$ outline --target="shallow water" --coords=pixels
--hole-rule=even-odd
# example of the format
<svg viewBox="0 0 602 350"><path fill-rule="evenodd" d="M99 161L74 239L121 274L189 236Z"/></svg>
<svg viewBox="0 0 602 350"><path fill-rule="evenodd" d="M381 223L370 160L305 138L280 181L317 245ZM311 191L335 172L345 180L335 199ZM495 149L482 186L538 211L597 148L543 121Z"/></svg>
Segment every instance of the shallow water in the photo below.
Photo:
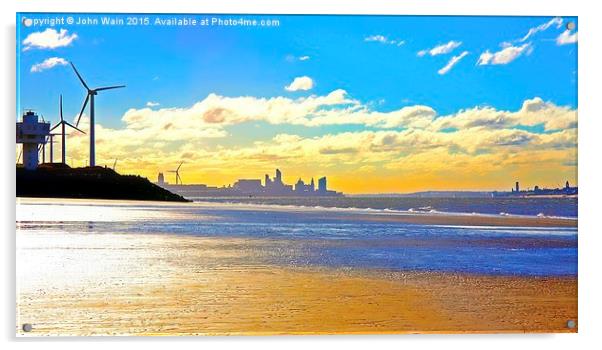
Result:
<svg viewBox="0 0 602 350"><path fill-rule="evenodd" d="M43 235L50 246L61 242L68 248L71 240L83 233L91 245L96 240L102 240L102 247L110 246L111 235L131 235L134 248L137 235L176 235L209 238L231 238L257 240L263 244L248 246L251 258L245 257L228 258L223 261L218 259L213 263L244 264L249 262L296 267L308 266L361 269L386 269L398 271L458 272L491 275L534 276L577 276L577 228L542 228L423 225L394 222L377 222L365 220L366 211L345 211L343 216L338 210L321 209L301 210L297 208L279 209L264 206L212 203L171 204L153 202L47 199L17 199L17 224L18 244L27 245L27 234Z"/></svg>

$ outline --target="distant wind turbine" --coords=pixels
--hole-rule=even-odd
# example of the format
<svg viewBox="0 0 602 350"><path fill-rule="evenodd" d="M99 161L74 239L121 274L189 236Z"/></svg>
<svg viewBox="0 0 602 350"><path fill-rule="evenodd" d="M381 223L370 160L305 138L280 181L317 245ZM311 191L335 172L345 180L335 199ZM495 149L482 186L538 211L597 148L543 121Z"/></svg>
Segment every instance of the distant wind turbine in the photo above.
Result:
<svg viewBox="0 0 602 350"><path fill-rule="evenodd" d="M182 182L181 178L179 174L179 170L183 163L182 161L179 166L178 166L176 170L169 170L169 172L175 173L176 177L176 185L179 184L180 184L181 186Z"/></svg>
<svg viewBox="0 0 602 350"><path fill-rule="evenodd" d="M71 65L76 74L83 86L87 91L87 95L81 110L77 121L75 126L78 126L83 113L89 100L90 102L90 163L89 163L91 167L95 166L95 117L94 100L94 96L100 91L121 88L125 87L125 85L112 86L96 88L93 89L89 88L77 70L72 62L70 62Z"/></svg>
<svg viewBox="0 0 602 350"><path fill-rule="evenodd" d="M61 148L62 146L61 162L66 166L66 125L80 132L85 134L86 133L75 126L64 120L63 116L62 101L62 95L60 95L59 104L59 110L60 122L55 125L50 131L51 131L60 126L61 126Z"/></svg>

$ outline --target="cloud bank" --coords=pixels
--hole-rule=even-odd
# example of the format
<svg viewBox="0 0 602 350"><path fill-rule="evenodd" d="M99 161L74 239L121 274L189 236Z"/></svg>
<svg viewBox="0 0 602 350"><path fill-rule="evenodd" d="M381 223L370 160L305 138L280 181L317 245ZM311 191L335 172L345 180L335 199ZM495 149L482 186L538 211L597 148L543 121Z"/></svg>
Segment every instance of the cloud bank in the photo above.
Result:
<svg viewBox="0 0 602 350"><path fill-rule="evenodd" d="M499 177L506 178L520 173L523 179L558 181L555 177L570 177L574 172L574 164L577 141L577 111L569 107L560 106L537 97L525 100L518 110L504 110L483 106L468 108L446 115L440 115L430 106L414 105L387 112L373 110L366 104L351 98L345 91L339 89L325 95L293 99L285 97L260 98L247 96L229 97L212 94L186 108L130 109L121 117L123 127L113 129L97 123L97 151L100 164L118 158L122 168L154 178L158 171L169 168L183 160L190 164L187 176L202 183L225 184L249 175L249 170L268 171L277 166L299 174L310 174L317 169L340 182L339 189L347 191L400 191L400 176L403 180L404 189L417 189L440 185L455 188L463 185L460 179L480 179L467 186L499 186ZM279 133L249 142L232 144L238 138L231 127L242 124L261 127L262 123L276 125L316 128L335 125L354 125L365 126L357 131L329 132L314 136L304 136L281 128ZM82 164L87 158L88 135L74 134L69 139L69 155ZM81 126L86 132L88 119L84 116ZM368 177L355 176L361 171Z"/></svg>

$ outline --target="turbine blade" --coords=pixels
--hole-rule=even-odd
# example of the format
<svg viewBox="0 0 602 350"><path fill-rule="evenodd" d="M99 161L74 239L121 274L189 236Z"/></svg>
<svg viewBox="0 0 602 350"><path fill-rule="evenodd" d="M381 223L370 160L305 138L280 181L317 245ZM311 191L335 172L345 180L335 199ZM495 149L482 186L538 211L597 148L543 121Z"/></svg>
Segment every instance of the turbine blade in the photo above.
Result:
<svg viewBox="0 0 602 350"><path fill-rule="evenodd" d="M75 126L74 126L71 124L65 121L64 123L69 126L82 133L85 134L85 132Z"/></svg>
<svg viewBox="0 0 602 350"><path fill-rule="evenodd" d="M117 85L119 86L115 86L103 87L94 89L94 91L100 91L112 89L121 88L127 87L124 85Z"/></svg>
<svg viewBox="0 0 602 350"><path fill-rule="evenodd" d="M49 130L50 131L52 131L61 125L62 121L60 122L56 124L58 125L56 125Z"/></svg>
<svg viewBox="0 0 602 350"><path fill-rule="evenodd" d="M88 90L90 90L89 88L79 73L75 67L75 66L71 61L70 63L71 65L79 79L84 87Z"/></svg>
<svg viewBox="0 0 602 350"><path fill-rule="evenodd" d="M62 99L62 93L60 96L60 101L59 99L60 103L59 102L60 107L59 109L60 115L60 120L63 121L63 116Z"/></svg>
<svg viewBox="0 0 602 350"><path fill-rule="evenodd" d="M76 126L78 126L83 113L88 102L90 96L89 94L87 95L81 110L78 118L76 124Z"/></svg>

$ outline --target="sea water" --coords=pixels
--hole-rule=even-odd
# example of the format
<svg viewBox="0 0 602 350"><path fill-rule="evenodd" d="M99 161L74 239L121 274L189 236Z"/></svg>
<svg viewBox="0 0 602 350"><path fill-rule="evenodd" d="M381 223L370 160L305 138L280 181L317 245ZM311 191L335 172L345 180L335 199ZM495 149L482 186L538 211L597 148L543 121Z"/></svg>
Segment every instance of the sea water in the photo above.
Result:
<svg viewBox="0 0 602 350"><path fill-rule="evenodd" d="M291 203L290 199L262 199L260 204L256 199L232 203L233 199L199 203L177 204L154 202L48 199L17 199L17 233L26 239L28 233L45 232L67 241L70 234L82 234L97 235L98 240L103 240L103 234L142 235L146 234L179 235L215 238L244 238L265 241L263 246L266 263L287 266L312 266L334 268L467 273L493 275L536 276L575 276L577 272L577 229L556 227L544 228L522 227L464 226L415 224L365 219L374 215L392 215L398 212L427 211L441 216L447 212L462 212L468 215L501 215L497 211L511 215L536 215L542 212L550 216L572 217L576 215L576 200L510 200L456 199L395 200L389 198L342 202L348 199L311 199L301 203Z"/></svg>

